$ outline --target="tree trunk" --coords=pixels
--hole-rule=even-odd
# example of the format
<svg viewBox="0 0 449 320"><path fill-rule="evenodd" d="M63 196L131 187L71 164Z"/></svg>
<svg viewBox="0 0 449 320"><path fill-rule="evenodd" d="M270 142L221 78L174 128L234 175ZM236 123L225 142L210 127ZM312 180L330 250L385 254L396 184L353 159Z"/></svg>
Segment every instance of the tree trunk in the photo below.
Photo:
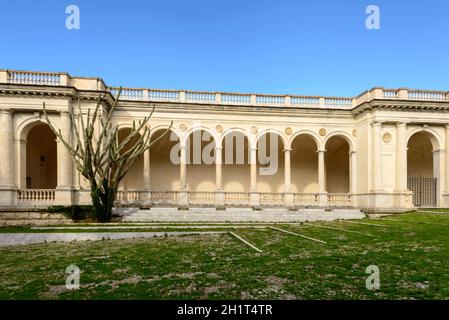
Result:
<svg viewBox="0 0 449 320"><path fill-rule="evenodd" d="M96 221L103 222L107 222L111 220L112 216L112 210L116 195L116 192L114 188L110 188L106 185L104 188L104 193L97 185L91 185L91 196L92 202L94 209L94 216Z"/></svg>

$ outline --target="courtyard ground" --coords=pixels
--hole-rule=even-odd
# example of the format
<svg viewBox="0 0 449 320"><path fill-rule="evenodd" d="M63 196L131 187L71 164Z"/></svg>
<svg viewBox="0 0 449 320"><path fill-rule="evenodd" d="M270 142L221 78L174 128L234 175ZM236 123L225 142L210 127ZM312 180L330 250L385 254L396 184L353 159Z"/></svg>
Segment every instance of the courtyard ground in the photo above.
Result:
<svg viewBox="0 0 449 320"><path fill-rule="evenodd" d="M108 232L233 231L236 236L226 233L203 235L166 236L138 239L110 240L24 245L0 247L0 299L449 299L449 213L408 213L375 219L346 222L325 222L305 224L258 225L273 228L251 228L246 225L231 229L215 226L192 229L172 225L165 228L158 226L126 225L140 228L117 229L94 229L89 232ZM66 290L66 267L73 264L81 269L80 290ZM0 228L0 233L43 232L86 232L86 229L73 229L64 225L64 229L48 230L13 227ZM366 286L366 268L371 265L379 266L380 273L380 289L368 290ZM241 241L237 237L244 239L261 251L255 249Z"/></svg>

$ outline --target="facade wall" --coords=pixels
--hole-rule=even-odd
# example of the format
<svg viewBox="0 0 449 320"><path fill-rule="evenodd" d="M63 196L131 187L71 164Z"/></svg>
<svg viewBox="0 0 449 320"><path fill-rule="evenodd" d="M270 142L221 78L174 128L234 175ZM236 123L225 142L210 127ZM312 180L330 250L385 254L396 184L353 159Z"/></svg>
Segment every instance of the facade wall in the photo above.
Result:
<svg viewBox="0 0 449 320"><path fill-rule="evenodd" d="M263 202L280 201L285 205L326 206L338 205L383 210L405 210L413 207L411 192L407 188L407 178L416 175L437 177L437 206L449 206L449 120L447 116L449 97L446 93L402 89L394 90L374 88L355 98L347 99L320 97L269 96L219 93L196 93L129 89L118 103L113 123L123 129L123 138L132 123L148 115L154 104L156 108L151 121L153 140L173 122L170 133L159 140L137 161L122 182L120 187L123 192L138 191L138 201L150 203L157 197L162 201L172 201L190 205L188 192L201 194L194 201L207 201L222 205L231 202L246 201L248 205L257 206ZM111 105L113 98L102 80L93 78L72 78L65 74L58 74L60 85L36 85L32 83L17 83L11 80L0 84L1 135L0 140L0 205L22 205L28 189L54 189L53 198L41 201L61 204L84 203L89 201L89 184L76 169L68 153L60 141L53 142L47 133L41 105L45 102L51 121L65 136L70 137L70 114L86 116L88 108L94 109L98 94L104 93L103 112ZM261 162L261 139L265 136L277 141L277 171L272 175L260 174L268 167ZM244 142L243 163L226 164L226 156L230 150L237 154L236 146L227 145L225 137L234 134L239 135ZM202 142L201 152L207 152L214 161L210 163L196 163L191 138L196 132L208 133L210 139ZM7 79L18 72L0 71L8 73ZM45 165L34 159L48 159ZM223 100L227 95L238 102ZM178 162L171 163L175 152ZM32 183L27 185L27 176L31 176ZM163 93L171 98L158 98ZM148 96L154 93L160 95L155 98ZM195 100L210 99L200 103Z"/></svg>

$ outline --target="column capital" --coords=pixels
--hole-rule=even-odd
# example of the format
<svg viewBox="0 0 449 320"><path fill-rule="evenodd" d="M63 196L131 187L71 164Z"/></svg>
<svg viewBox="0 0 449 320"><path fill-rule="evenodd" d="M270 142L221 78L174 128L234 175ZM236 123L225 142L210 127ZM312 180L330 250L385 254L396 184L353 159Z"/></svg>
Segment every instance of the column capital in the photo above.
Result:
<svg viewBox="0 0 449 320"><path fill-rule="evenodd" d="M324 149L319 149L315 151L318 153L324 153L327 151Z"/></svg>
<svg viewBox="0 0 449 320"><path fill-rule="evenodd" d="M408 122L403 121L399 121L396 123L397 127L407 127L408 123Z"/></svg>
<svg viewBox="0 0 449 320"><path fill-rule="evenodd" d="M221 146L217 146L216 145L215 150L221 150L224 148Z"/></svg>
<svg viewBox="0 0 449 320"><path fill-rule="evenodd" d="M282 151L287 152L293 151L292 150L292 148L286 148Z"/></svg>
<svg viewBox="0 0 449 320"><path fill-rule="evenodd" d="M13 111L9 108L0 108L0 114L12 114Z"/></svg>
<svg viewBox="0 0 449 320"><path fill-rule="evenodd" d="M349 153L349 155L355 154L358 152L355 150L350 150Z"/></svg>
<svg viewBox="0 0 449 320"><path fill-rule="evenodd" d="M445 126L446 129L449 129L449 123L446 123Z"/></svg>
<svg viewBox="0 0 449 320"><path fill-rule="evenodd" d="M370 123L372 127L381 127L383 122L376 120L375 120Z"/></svg>

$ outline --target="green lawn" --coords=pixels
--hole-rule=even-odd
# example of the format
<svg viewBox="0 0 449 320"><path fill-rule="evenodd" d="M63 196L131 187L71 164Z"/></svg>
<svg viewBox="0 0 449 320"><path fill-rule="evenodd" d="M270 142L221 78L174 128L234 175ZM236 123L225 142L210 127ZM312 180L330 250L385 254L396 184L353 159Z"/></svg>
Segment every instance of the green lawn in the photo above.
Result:
<svg viewBox="0 0 449 320"><path fill-rule="evenodd" d="M318 225L361 232L372 236L320 228L314 226L280 225L276 227L325 241L326 245L269 229L235 229L234 232L263 251L258 252L229 235L210 235L154 238L146 239L48 244L8 247L0 248L0 299L232 299L449 299L449 214L409 213L389 217L374 221L363 219L363 223L395 226L388 228L339 222L323 223ZM73 263L81 269L81 288L71 292L65 288L65 268ZM366 275L365 270L368 265L377 265L380 270L380 290L370 291L365 286ZM23 231L30 232L29 228L4 228L0 232ZM159 231L156 229L127 231Z"/></svg>

